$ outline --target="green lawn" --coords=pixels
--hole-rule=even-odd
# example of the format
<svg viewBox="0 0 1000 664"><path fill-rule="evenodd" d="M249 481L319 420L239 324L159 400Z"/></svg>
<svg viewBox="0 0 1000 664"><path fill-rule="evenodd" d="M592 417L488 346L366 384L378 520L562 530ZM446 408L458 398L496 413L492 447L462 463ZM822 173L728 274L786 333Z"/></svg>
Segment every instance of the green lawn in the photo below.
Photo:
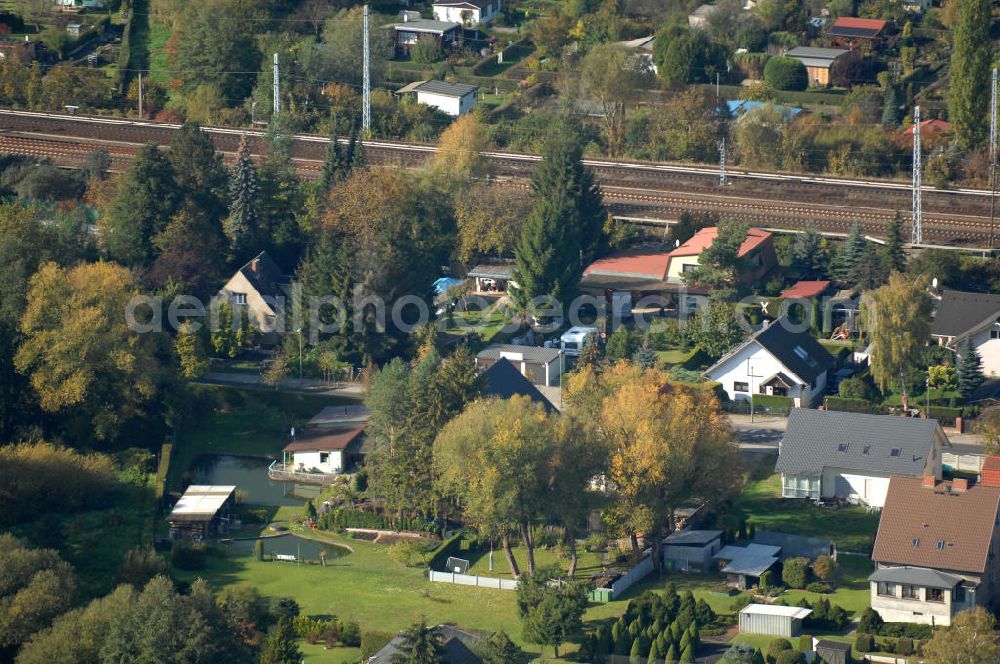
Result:
<svg viewBox="0 0 1000 664"><path fill-rule="evenodd" d="M481 311L477 310L469 310L461 312L454 312L451 321L445 331L449 334L458 334L463 335L472 332L476 332L486 344L500 341L498 336L509 320L507 314L500 306L499 301Z"/></svg>
<svg viewBox="0 0 1000 664"><path fill-rule="evenodd" d="M798 499L784 499L780 497L780 474L774 474L765 479L749 483L734 504L734 509L754 523L757 529L777 531L832 539L840 551L870 553L877 530L879 518L877 513L871 513L859 506L853 506L836 508L815 506L809 501Z"/></svg>
<svg viewBox="0 0 1000 664"><path fill-rule="evenodd" d="M691 359L699 349L695 348L686 351L681 349L675 349L657 352L658 363L662 366L671 366L682 365Z"/></svg>
<svg viewBox="0 0 1000 664"><path fill-rule="evenodd" d="M300 426L326 406L354 402L340 398L313 394L246 389L214 385L191 385L197 401L196 414L180 427L175 442L167 485L175 490L193 460L203 454L228 454L252 456L271 456L277 454L287 442L287 433L290 426Z"/></svg>
<svg viewBox="0 0 1000 664"><path fill-rule="evenodd" d="M478 550L468 553L471 565L469 573L483 576L512 578L508 562L501 548L497 547L494 552L494 571L489 571L489 550ZM582 546L578 546L578 552L577 574L584 579L603 571L602 554L589 552L585 550ZM556 550L538 548L535 552L535 560L538 567L557 565L564 569L568 568L569 560L566 555L559 555ZM512 552L518 565L522 571L526 570L526 550L522 547L515 547Z"/></svg>
<svg viewBox="0 0 1000 664"><path fill-rule="evenodd" d="M150 78L161 85L166 86L172 77L169 73L170 68L166 48L172 34L171 27L152 18L149 25L148 46L148 60L150 72Z"/></svg>
<svg viewBox="0 0 1000 664"><path fill-rule="evenodd" d="M870 602L870 587L866 577L874 570L874 565L869 558L863 556L842 555L837 558L841 569L841 577L836 585L836 589L832 594L823 595L833 604L841 606L851 614L852 618L859 618L864 609L868 607ZM781 597L791 604L797 604L804 596L813 604L821 595L801 590L787 590Z"/></svg>

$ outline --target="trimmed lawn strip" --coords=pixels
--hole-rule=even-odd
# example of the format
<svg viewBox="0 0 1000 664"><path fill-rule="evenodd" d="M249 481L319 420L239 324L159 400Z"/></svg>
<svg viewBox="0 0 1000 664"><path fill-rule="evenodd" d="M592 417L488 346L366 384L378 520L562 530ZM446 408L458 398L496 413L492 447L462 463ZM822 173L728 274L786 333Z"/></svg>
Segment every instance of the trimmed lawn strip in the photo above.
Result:
<svg viewBox="0 0 1000 664"><path fill-rule="evenodd" d="M508 563L502 548L498 547L494 549L494 571L489 571L489 551L480 549L460 554L469 556L470 563L470 574L492 577L513 578ZM588 578L603 571L602 554L589 552L583 549L581 542L578 546L578 555L577 574L579 578ZM562 555L555 549L535 548L535 561L538 568L553 565L557 565L564 570L568 569L569 561L568 552ZM526 569L526 550L523 546L513 547L513 555L523 573Z"/></svg>
<svg viewBox="0 0 1000 664"><path fill-rule="evenodd" d="M849 506L837 508L817 506L806 500L781 498L780 474L776 473L763 480L749 483L734 504L734 509L742 514L760 530L766 530L832 539L839 550L866 554L871 552L878 526L879 516L859 506Z"/></svg>

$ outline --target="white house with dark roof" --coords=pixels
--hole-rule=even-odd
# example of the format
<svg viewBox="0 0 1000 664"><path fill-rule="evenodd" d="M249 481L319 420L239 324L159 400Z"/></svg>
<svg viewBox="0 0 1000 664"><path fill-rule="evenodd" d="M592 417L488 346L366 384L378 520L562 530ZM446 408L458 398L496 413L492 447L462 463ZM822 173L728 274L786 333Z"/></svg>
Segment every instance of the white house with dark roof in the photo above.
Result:
<svg viewBox="0 0 1000 664"><path fill-rule="evenodd" d="M480 351L476 357L476 367L479 372L486 371L501 359L505 359L520 373L535 385L554 386L559 385L565 368L563 350L559 348L552 348L503 344L494 344Z"/></svg>
<svg viewBox="0 0 1000 664"><path fill-rule="evenodd" d="M500 357L491 364L482 374L483 388L480 394L485 398L509 399L515 396L520 396L528 398L534 403L540 405L548 412L554 412L554 406L511 362L504 357Z"/></svg>
<svg viewBox="0 0 1000 664"><path fill-rule="evenodd" d="M445 22L455 22L467 26L471 26L481 23L490 23L500 11L501 5L501 0L456 0L452 1L440 1L432 3L432 8L435 19Z"/></svg>
<svg viewBox="0 0 1000 664"><path fill-rule="evenodd" d="M805 498L813 500L839 498L879 508L885 504L890 478L894 475L917 477L930 476L940 479L942 475L942 452L950 447L950 443L936 420L803 409L796 409L791 412L784 435L779 444L779 455L775 470L782 474L782 496L786 498Z"/></svg>
<svg viewBox="0 0 1000 664"><path fill-rule="evenodd" d="M790 397L796 407L810 407L817 403L826 390L828 372L835 366L835 359L806 331L795 331L791 323L783 318L768 324L724 356L704 373L709 380L720 383L732 401L750 400L752 394L761 394Z"/></svg>
<svg viewBox="0 0 1000 664"><path fill-rule="evenodd" d="M411 83L397 90L396 94L401 96L408 94L414 95L418 103L422 103L453 116L460 116L470 112L475 108L478 94L478 86L459 83L452 83L436 80L427 80Z"/></svg>
<svg viewBox="0 0 1000 664"><path fill-rule="evenodd" d="M931 329L931 337L941 345L956 350L963 344L965 339L969 339L981 358L983 371L986 376L1000 376L1000 295L945 290L942 294Z"/></svg>

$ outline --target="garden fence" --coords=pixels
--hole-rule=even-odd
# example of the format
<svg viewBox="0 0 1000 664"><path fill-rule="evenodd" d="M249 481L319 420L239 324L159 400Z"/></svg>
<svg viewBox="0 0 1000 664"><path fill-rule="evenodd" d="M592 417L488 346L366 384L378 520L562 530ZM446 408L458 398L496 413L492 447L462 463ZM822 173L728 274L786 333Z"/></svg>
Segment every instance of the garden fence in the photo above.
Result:
<svg viewBox="0 0 1000 664"><path fill-rule="evenodd" d="M456 573L450 572L442 572L429 570L429 580L433 582L447 583L506 590L515 590L518 584L517 580Z"/></svg>
<svg viewBox="0 0 1000 664"><path fill-rule="evenodd" d="M977 454L966 454L942 453L942 464L949 467L953 471L973 473L980 473L984 460L984 456Z"/></svg>

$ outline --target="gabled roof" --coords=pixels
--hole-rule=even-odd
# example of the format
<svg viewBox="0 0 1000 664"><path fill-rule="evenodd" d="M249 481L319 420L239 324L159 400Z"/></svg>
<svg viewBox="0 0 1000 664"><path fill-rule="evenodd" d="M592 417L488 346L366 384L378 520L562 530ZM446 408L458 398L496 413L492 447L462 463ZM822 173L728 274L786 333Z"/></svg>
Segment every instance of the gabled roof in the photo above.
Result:
<svg viewBox="0 0 1000 664"><path fill-rule="evenodd" d="M509 399L515 395L527 397L534 403L542 405L547 412L552 412L553 406L543 394L505 358L501 357L483 373L484 385L482 392L482 397L492 397L502 399Z"/></svg>
<svg viewBox="0 0 1000 664"><path fill-rule="evenodd" d="M477 359L492 360L497 360L504 357L515 360L519 359L529 363L549 364L558 360L563 352L560 348L549 348L538 346L527 346L504 344L496 344L487 347L477 354Z"/></svg>
<svg viewBox="0 0 1000 664"><path fill-rule="evenodd" d="M816 474L829 467L883 474L898 474L918 477L922 476L937 437L945 438L936 420L885 415L875 415L805 409L793 409L790 414L784 435L780 443L776 471L788 474Z"/></svg>
<svg viewBox="0 0 1000 664"><path fill-rule="evenodd" d="M845 49L828 48L796 47L786 52L785 55L798 60L808 67L825 68L830 68L838 57L850 52Z"/></svg>
<svg viewBox="0 0 1000 664"><path fill-rule="evenodd" d="M782 299L805 298L811 298L819 296L830 287L831 282L827 280L807 281L809 280L800 280L790 287L781 292L780 296Z"/></svg>
<svg viewBox="0 0 1000 664"><path fill-rule="evenodd" d="M282 449L286 452L343 450L359 439L365 430L365 424L347 427L308 429L297 431L294 440Z"/></svg>
<svg viewBox="0 0 1000 664"><path fill-rule="evenodd" d="M238 272L244 276L247 280L261 295L274 297L283 294L282 287L288 285L291 278L283 274L278 266L264 250L255 257L239 268Z"/></svg>
<svg viewBox="0 0 1000 664"><path fill-rule="evenodd" d="M948 122L935 118L920 121L921 133L922 137L935 137L941 134L946 133L951 130L951 126ZM912 137L914 132L914 126L911 125L904 130L903 135Z"/></svg>
<svg viewBox="0 0 1000 664"><path fill-rule="evenodd" d="M761 329L723 357L714 365L704 372L709 377L715 370L725 364L747 347L755 343L765 349L791 373L801 381L809 384L835 365L835 359L807 332L794 332L786 328L791 325L786 318L779 318Z"/></svg>
<svg viewBox="0 0 1000 664"><path fill-rule="evenodd" d="M954 337L963 336L979 326L1000 316L1000 295L967 292L951 290L945 290L942 294L940 303L931 328L931 335Z"/></svg>
<svg viewBox="0 0 1000 664"><path fill-rule="evenodd" d="M482 10L484 10L488 4L492 3L492 0L456 0L452 1L442 0L438 0L432 3L432 7L451 7L470 6Z"/></svg>
<svg viewBox="0 0 1000 664"><path fill-rule="evenodd" d="M708 247L714 243L719 231L718 227L705 227L696 232L689 240L670 252L670 257L699 255ZM744 257L767 240L772 237L771 233L762 229L750 228L745 239L739 248L738 257Z"/></svg>
<svg viewBox="0 0 1000 664"><path fill-rule="evenodd" d="M440 640L444 656L442 660L451 664L482 664L482 659L474 653L473 646L480 636L450 625L439 625L432 630ZM399 648L403 643L403 634L397 634L390 641L367 660L365 664L393 664L395 654L399 653Z"/></svg>
<svg viewBox="0 0 1000 664"><path fill-rule="evenodd" d="M422 83L414 88L418 93L422 92L444 96L460 98L470 94L474 94L479 90L478 86L459 83L453 83L437 80L429 80Z"/></svg>
<svg viewBox="0 0 1000 664"><path fill-rule="evenodd" d="M990 551L1000 503L1000 488L975 484L965 490L958 490L949 482L937 482L933 488L924 485L921 477L893 476L890 481L885 503L881 516L872 559L883 564L905 565L979 574L985 573L990 562Z"/></svg>
<svg viewBox="0 0 1000 664"><path fill-rule="evenodd" d="M475 278L511 279L515 265L512 263L498 263L496 264L481 264L477 265L467 273L466 277Z"/></svg>
<svg viewBox="0 0 1000 664"><path fill-rule="evenodd" d="M609 276L642 279L651 279L662 280L666 278L671 252L667 245L657 244L620 251L591 263L584 271L584 275Z"/></svg>
<svg viewBox="0 0 1000 664"><path fill-rule="evenodd" d="M879 36L886 29L888 22L884 20L850 17L838 17L829 30L829 35L852 38L873 38Z"/></svg>

